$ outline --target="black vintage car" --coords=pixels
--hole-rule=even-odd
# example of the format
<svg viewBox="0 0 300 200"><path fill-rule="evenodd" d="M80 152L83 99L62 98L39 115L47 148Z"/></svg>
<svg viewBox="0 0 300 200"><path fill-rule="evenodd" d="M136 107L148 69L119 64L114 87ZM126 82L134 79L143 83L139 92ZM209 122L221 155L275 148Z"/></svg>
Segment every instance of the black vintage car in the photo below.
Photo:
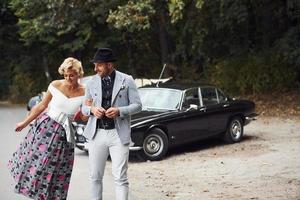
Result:
<svg viewBox="0 0 300 200"><path fill-rule="evenodd" d="M132 116L131 126L132 132L132 143L129 150L141 153L147 160L158 160L162 159L169 149L176 146L216 136L223 138L225 142L230 143L239 142L242 138L244 130L243 127L256 118L255 105L253 102L245 100L238 100L231 98L224 94L221 90L209 85L194 85L174 84L165 84L142 87L138 89L139 91L143 106L143 111ZM84 122L74 122L76 129L76 146L83 150L88 150L88 142L83 135L85 124Z"/></svg>
<svg viewBox="0 0 300 200"><path fill-rule="evenodd" d="M255 105L253 102L245 100L236 100L229 97L220 90L212 86L207 85L193 86L187 85L165 84L158 87L153 86L138 88L143 105L143 111L133 116L132 117L132 140L134 144L131 149L136 150L140 150L145 158L151 160L159 160L167 153L168 149L179 145L204 139L214 136L219 136L223 138L225 142L230 143L239 142L242 138L244 130L243 127L256 118Z"/></svg>

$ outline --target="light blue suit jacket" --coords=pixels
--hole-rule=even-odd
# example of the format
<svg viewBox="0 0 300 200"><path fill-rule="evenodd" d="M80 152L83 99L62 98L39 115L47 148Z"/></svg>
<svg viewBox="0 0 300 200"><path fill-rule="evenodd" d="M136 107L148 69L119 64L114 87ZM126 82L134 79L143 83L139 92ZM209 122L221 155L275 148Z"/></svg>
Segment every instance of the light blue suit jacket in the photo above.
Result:
<svg viewBox="0 0 300 200"><path fill-rule="evenodd" d="M115 125L120 138L122 144L129 144L131 140L131 130L130 126L131 122L131 115L140 112L142 109L142 105L137 88L133 79L132 76L116 71L115 80L112 95L112 107L119 107L120 116L115 119ZM90 106L85 106L85 102L88 98L93 100L93 106L101 107L102 101L102 84L100 76L98 74L93 76L91 80L87 84L85 91L85 96L82 108L82 113L87 116L89 116L88 122L84 131L84 135L87 139L92 140L96 133L96 126L97 118L90 114Z"/></svg>

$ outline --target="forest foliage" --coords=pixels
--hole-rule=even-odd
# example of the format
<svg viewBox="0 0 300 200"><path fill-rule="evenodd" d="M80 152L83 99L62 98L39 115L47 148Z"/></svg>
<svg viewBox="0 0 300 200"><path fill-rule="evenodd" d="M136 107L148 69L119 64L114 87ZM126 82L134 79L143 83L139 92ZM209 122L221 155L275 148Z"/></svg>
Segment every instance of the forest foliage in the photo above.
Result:
<svg viewBox="0 0 300 200"><path fill-rule="evenodd" d="M0 0L0 50L0 99L9 99L16 102L27 101L29 97L46 88L50 81L59 77L57 70L63 59L69 56L75 57L82 61L87 75L93 74L93 65L90 61L97 47L111 47L118 58L117 65L119 70L140 78L158 78L164 62L169 66L164 74L165 78L171 76L178 81L206 82L217 85L231 94L259 94L264 92L300 89L300 0L164 0L160 1L156 0L113 0L109 1L97 0Z"/></svg>

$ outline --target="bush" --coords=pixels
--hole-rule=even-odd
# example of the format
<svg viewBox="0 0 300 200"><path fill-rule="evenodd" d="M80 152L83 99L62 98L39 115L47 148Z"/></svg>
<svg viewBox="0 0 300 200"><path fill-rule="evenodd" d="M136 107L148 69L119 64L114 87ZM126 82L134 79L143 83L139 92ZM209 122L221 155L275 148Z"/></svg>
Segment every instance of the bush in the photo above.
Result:
<svg viewBox="0 0 300 200"><path fill-rule="evenodd" d="M33 78L29 73L19 73L14 76L12 83L9 89L9 100L13 103L23 103L27 102L30 98L31 97L37 94L36 86L36 82Z"/></svg>
<svg viewBox="0 0 300 200"><path fill-rule="evenodd" d="M269 91L288 90L299 86L296 82L297 69L293 66L288 64L281 60L279 56L275 55L271 56L251 56L240 59L232 59L224 60L211 67L208 74L212 83L224 89L228 92L232 94L256 94L263 93Z"/></svg>

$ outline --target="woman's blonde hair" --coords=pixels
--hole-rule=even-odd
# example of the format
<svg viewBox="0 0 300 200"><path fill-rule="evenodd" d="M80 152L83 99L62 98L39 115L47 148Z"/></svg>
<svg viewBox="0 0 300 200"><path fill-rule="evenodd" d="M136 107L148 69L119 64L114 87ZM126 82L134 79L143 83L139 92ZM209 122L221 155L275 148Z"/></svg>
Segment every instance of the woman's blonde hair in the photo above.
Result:
<svg viewBox="0 0 300 200"><path fill-rule="evenodd" d="M64 74L65 70L69 69L73 69L74 70L78 73L80 77L82 77L84 73L82 65L80 61L72 57L69 57L65 59L58 69L59 74L62 75Z"/></svg>

